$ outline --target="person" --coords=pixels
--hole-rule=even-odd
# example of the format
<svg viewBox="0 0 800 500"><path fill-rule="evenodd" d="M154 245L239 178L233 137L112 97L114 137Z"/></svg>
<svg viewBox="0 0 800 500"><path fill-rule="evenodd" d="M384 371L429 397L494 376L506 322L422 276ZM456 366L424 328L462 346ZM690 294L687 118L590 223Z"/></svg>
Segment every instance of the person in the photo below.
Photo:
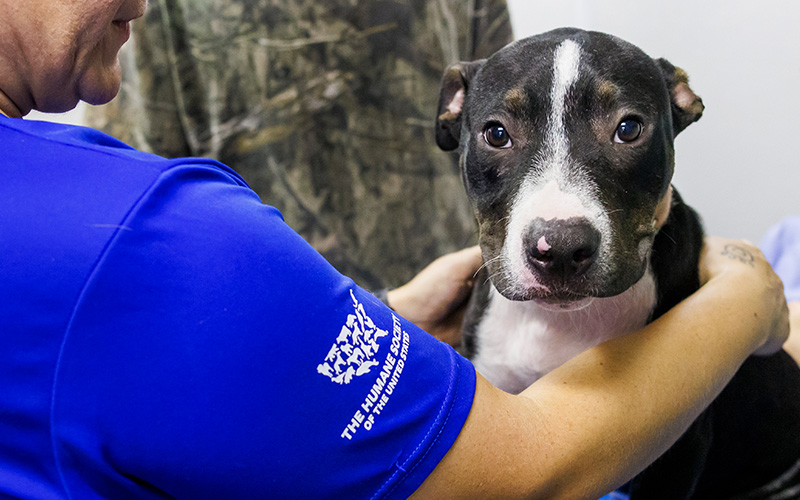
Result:
<svg viewBox="0 0 800 500"><path fill-rule="evenodd" d="M758 250L745 242L708 238L701 261L702 289L638 333L602 344L574 358L516 396L495 389L463 358L408 320L448 335L480 256L474 247L435 263L388 296L390 309L335 270L283 222L276 210L263 203L234 171L214 161L198 158L166 159L137 151L92 129L19 119L31 110L64 111L82 100L99 105L115 96L121 79L116 53L127 38L132 20L143 15L146 0L0 0L0 130L2 182L0 186L0 302L0 444L0 491L4 496L33 499L74 498L596 498L623 483L660 455L717 394L748 355L774 353L788 336L788 316L781 283ZM735 245L754 258L748 263L730 259L724 245Z"/></svg>
<svg viewBox="0 0 800 500"><path fill-rule="evenodd" d="M791 335L783 348L800 363L800 216L795 215L786 217L770 228L762 241L760 246L765 256L784 283L786 297L790 313Z"/></svg>

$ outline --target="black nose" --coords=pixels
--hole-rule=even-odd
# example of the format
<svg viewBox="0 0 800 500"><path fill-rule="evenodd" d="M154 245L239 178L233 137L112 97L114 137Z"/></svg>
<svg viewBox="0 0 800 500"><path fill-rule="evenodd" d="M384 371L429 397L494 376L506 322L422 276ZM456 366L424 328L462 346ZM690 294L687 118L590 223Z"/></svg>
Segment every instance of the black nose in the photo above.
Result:
<svg viewBox="0 0 800 500"><path fill-rule="evenodd" d="M556 219L546 221L538 217L528 227L523 240L523 245L527 252L528 265L536 272L546 277L559 278L565 281L585 273L595 260L601 237L599 232L584 218Z"/></svg>

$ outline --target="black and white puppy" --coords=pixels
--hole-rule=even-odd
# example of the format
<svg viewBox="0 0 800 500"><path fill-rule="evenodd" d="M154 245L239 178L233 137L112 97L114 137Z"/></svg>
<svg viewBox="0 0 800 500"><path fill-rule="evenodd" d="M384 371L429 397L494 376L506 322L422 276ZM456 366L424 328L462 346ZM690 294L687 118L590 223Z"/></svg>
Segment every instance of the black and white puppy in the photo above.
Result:
<svg viewBox="0 0 800 500"><path fill-rule="evenodd" d="M675 136L701 116L704 106L688 85L687 75L664 59L654 60L634 46L609 35L572 29L561 29L512 43L488 59L452 65L443 76L435 140L443 150L459 150L463 179L478 221L485 276L478 279L465 325L464 352L472 358L479 372L498 387L516 393L573 356L604 341L639 329L699 288L697 265L703 237L699 218L672 187ZM784 352L768 358L750 358L729 386L676 445L629 485L632 499L714 499L752 493L748 498L800 498L800 405L800 369Z"/></svg>

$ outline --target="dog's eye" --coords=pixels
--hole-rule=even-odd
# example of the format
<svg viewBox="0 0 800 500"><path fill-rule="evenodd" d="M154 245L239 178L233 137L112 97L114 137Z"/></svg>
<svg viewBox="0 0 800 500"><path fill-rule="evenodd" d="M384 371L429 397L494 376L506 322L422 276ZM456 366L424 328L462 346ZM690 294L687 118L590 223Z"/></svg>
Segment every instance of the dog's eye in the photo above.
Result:
<svg viewBox="0 0 800 500"><path fill-rule="evenodd" d="M505 127L501 124L496 123L488 126L484 131L484 138L489 145L495 148L510 148L512 144L511 139Z"/></svg>
<svg viewBox="0 0 800 500"><path fill-rule="evenodd" d="M636 140L641 134L643 126L638 120L632 119L625 119L618 125L614 139L614 142L621 143L628 143Z"/></svg>

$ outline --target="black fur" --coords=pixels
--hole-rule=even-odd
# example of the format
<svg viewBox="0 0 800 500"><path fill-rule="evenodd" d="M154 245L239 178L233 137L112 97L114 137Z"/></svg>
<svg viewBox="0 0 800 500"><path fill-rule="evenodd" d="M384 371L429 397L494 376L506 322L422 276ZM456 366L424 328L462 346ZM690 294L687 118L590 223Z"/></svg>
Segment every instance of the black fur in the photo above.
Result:
<svg viewBox="0 0 800 500"><path fill-rule="evenodd" d="M693 209L684 203L679 193L675 189L669 218L655 238L651 257L651 264L656 278L658 298L652 319L657 318L699 288L698 264L702 247L703 231L699 217Z"/></svg>

